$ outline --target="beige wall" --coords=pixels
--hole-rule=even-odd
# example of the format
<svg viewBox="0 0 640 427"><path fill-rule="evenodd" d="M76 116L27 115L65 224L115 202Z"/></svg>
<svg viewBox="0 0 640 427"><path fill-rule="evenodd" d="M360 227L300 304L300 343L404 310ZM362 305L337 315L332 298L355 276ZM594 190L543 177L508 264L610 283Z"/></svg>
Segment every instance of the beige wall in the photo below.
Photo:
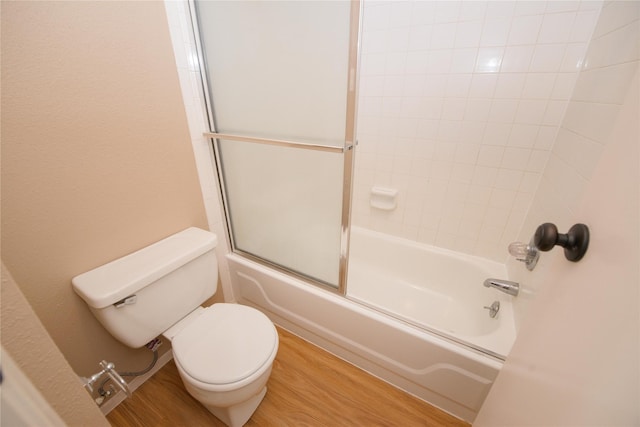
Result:
<svg viewBox="0 0 640 427"><path fill-rule="evenodd" d="M90 425L95 426L108 426L109 424L85 390L33 311L11 276L2 265L1 296L2 308L0 312L2 341L3 349L8 352L50 405L68 426Z"/></svg>
<svg viewBox="0 0 640 427"><path fill-rule="evenodd" d="M165 14L163 2L2 2L2 259L51 336L78 375L94 374L101 359L113 361L120 370L135 370L145 367L151 357L147 350L130 350L115 340L98 323L71 287L71 277L131 252L189 226L207 227Z"/></svg>

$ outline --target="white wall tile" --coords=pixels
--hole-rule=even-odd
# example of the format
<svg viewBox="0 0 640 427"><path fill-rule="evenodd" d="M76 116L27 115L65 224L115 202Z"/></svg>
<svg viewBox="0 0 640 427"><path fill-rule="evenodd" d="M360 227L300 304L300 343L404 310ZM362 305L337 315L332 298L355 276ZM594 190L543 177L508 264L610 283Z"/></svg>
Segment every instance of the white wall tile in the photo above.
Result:
<svg viewBox="0 0 640 427"><path fill-rule="evenodd" d="M458 18L459 12L461 6L461 2L457 1L451 1L447 2L437 2L435 6L434 17L434 23L443 23L456 22Z"/></svg>
<svg viewBox="0 0 640 427"><path fill-rule="evenodd" d="M504 47L482 47L479 48L476 62L475 71L479 73L497 73L500 69L504 52Z"/></svg>
<svg viewBox="0 0 640 427"><path fill-rule="evenodd" d="M556 138L557 130L557 126L541 126L538 133L536 140L535 147L537 149L550 151L552 148Z"/></svg>
<svg viewBox="0 0 640 427"><path fill-rule="evenodd" d="M561 72L570 72L574 73L579 70L582 69L586 53L587 43L571 43L567 45L560 69Z"/></svg>
<svg viewBox="0 0 640 427"><path fill-rule="evenodd" d="M515 119L515 123L530 124L539 124L543 121L547 106L547 100L532 100L522 99L519 103Z"/></svg>
<svg viewBox="0 0 640 427"><path fill-rule="evenodd" d="M486 12L485 16L490 17L510 17L514 15L515 6L515 2L511 1L495 0L497 1L489 1L487 5Z"/></svg>
<svg viewBox="0 0 640 427"><path fill-rule="evenodd" d="M624 99L627 93L627 86L626 82L630 81L635 72L636 63L632 62L592 69L586 69L581 73L581 77L576 84L575 88L574 97L575 101L584 101L620 104ZM610 84L604 85L600 84L605 80Z"/></svg>
<svg viewBox="0 0 640 427"><path fill-rule="evenodd" d="M485 11L487 7L487 1L480 1L473 0L469 1L462 1L460 5L458 20L463 21L473 21L482 20L485 15Z"/></svg>
<svg viewBox="0 0 640 427"><path fill-rule="evenodd" d="M461 133L461 141L469 143L478 143L482 142L485 130L488 124L483 121L473 121L465 120L462 122Z"/></svg>
<svg viewBox="0 0 640 427"><path fill-rule="evenodd" d="M527 124L519 124L517 123L513 125L509 139L508 145L512 147L529 148L534 148L535 142L539 128L539 125Z"/></svg>
<svg viewBox="0 0 640 427"><path fill-rule="evenodd" d="M489 202L489 207L502 208L500 209L510 210L515 200L517 193L515 190L511 190L496 188L494 188ZM501 229L499 234L501 237L502 231Z"/></svg>
<svg viewBox="0 0 640 427"><path fill-rule="evenodd" d="M491 145L504 146L508 145L509 137L511 133L512 124L508 123L500 123L490 122L486 124L486 125L484 134L482 138L483 145Z"/></svg>
<svg viewBox="0 0 640 427"><path fill-rule="evenodd" d="M576 0L559 0L555 1L551 1L547 3L546 13L553 13L571 11L575 11L579 9L580 1Z"/></svg>
<svg viewBox="0 0 640 427"><path fill-rule="evenodd" d="M472 73L474 69L476 63L478 50L475 48L462 48L458 49L454 49L452 53L451 67L450 72L455 74L456 73Z"/></svg>
<svg viewBox="0 0 640 427"><path fill-rule="evenodd" d="M589 41L593 32L598 15L598 10L589 10L580 12L576 15L571 32L569 40L571 42L577 42L584 43Z"/></svg>
<svg viewBox="0 0 640 427"><path fill-rule="evenodd" d="M542 121L542 125L558 126L565 114L566 109L567 105L567 101L550 100L547 105L547 109L544 117Z"/></svg>
<svg viewBox="0 0 640 427"><path fill-rule="evenodd" d="M529 69L530 72L537 72L541 73L548 72L557 72L560 68L565 53L566 47L564 44L538 44L535 49L532 58Z"/></svg>
<svg viewBox="0 0 640 427"><path fill-rule="evenodd" d="M568 101L576 91L577 99L611 99L621 96L621 88L608 95L589 83L600 79L610 71L596 71L578 87L575 80L585 63L586 50L600 10L600 2L553 1L468 1L434 2L414 1L365 3L358 126L360 145L358 154L365 153L356 165L355 198L364 204L354 212L354 224L367 224L373 227L503 261L506 249L497 246L515 237L523 221L518 218L528 207L549 161L560 123L566 113L568 126L580 128L574 133L590 132L599 124L596 109L575 105L567 111ZM360 180L368 184L396 185L403 188L399 213L385 216L373 213L366 203L369 185L358 185ZM614 57L625 63L635 45L618 33L602 35L615 38L620 48L613 52L595 49L590 52L588 72ZM506 222L485 224L473 219L474 211L492 209L493 218L501 218ZM589 155L584 162L571 167L587 170ZM592 124L580 124L585 116L592 118ZM566 140L562 149L576 144ZM595 133L601 136L607 131L603 129Z"/></svg>
<svg viewBox="0 0 640 427"><path fill-rule="evenodd" d="M514 14L517 16L526 15L539 15L544 13L546 9L546 3L542 1L532 0L526 0L522 1L517 1Z"/></svg>
<svg viewBox="0 0 640 427"><path fill-rule="evenodd" d="M479 166L492 167L497 168L502 164L502 160L504 155L505 148L501 146L482 145L479 151L477 159L477 163ZM481 180L480 184L485 185L492 185L493 183L489 184L485 175ZM482 169L477 173L487 173L486 170Z"/></svg>
<svg viewBox="0 0 640 427"><path fill-rule="evenodd" d="M609 2L603 7L598 24L593 34L593 38L598 38L603 35L625 26L640 19L640 4L636 1L620 1L613 8Z"/></svg>
<svg viewBox="0 0 640 427"><path fill-rule="evenodd" d="M494 99L492 103L488 118L489 122L510 123L514 122L515 116L517 111L518 101L514 99Z"/></svg>
<svg viewBox="0 0 640 427"><path fill-rule="evenodd" d="M372 32L378 30L383 30L388 28L389 24L389 20L392 4L388 3L387 4L381 3L375 7L367 8L366 11L366 18L363 22L363 27L366 32Z"/></svg>
<svg viewBox="0 0 640 427"><path fill-rule="evenodd" d="M490 98L468 98L465 113L465 120L480 122L486 122L488 119L492 101Z"/></svg>
<svg viewBox="0 0 640 427"><path fill-rule="evenodd" d="M445 97L462 98L467 98L471 84L472 74L452 74L448 76L445 93Z"/></svg>
<svg viewBox="0 0 640 427"><path fill-rule="evenodd" d="M509 45L527 45L536 44L538 36L543 20L543 15L526 15L524 16L518 16L513 19L508 40Z"/></svg>
<svg viewBox="0 0 640 427"><path fill-rule="evenodd" d="M411 25L414 26L424 25L433 23L434 19L435 10L436 2L413 2L413 7L411 19ZM366 14L366 8L365 11Z"/></svg>
<svg viewBox="0 0 640 427"><path fill-rule="evenodd" d="M481 145L476 144L461 143L457 145L454 160L457 163L467 164L472 165L476 163Z"/></svg>
<svg viewBox="0 0 640 427"><path fill-rule="evenodd" d="M422 25L420 26L414 26L410 27L407 50L425 50L429 48L431 37L432 25Z"/></svg>
<svg viewBox="0 0 640 427"><path fill-rule="evenodd" d="M446 73L450 70L451 64L453 57L453 49L443 49L441 50L430 50L427 58L426 73L429 74L441 74Z"/></svg>
<svg viewBox="0 0 640 427"><path fill-rule="evenodd" d="M447 23L441 23L433 25L430 48L435 49L450 49L455 46L456 34L456 22L449 22Z"/></svg>
<svg viewBox="0 0 640 427"><path fill-rule="evenodd" d="M526 78L525 85L523 90L522 97L526 99L549 99L553 91L556 75L553 73L529 73Z"/></svg>
<svg viewBox="0 0 640 427"><path fill-rule="evenodd" d="M390 28L406 27L410 26L413 8L412 2L406 1L400 1L392 3L391 8L389 19L389 24Z"/></svg>
<svg viewBox="0 0 640 427"><path fill-rule="evenodd" d="M387 31L387 47L388 51L392 52L397 51L406 51L409 45L409 41L410 29L407 27L403 28L398 28Z"/></svg>
<svg viewBox="0 0 640 427"><path fill-rule="evenodd" d="M483 25L482 21L479 20L475 21L459 22L456 29L455 46L460 48L465 47L478 47L480 43L480 39L483 31Z"/></svg>
<svg viewBox="0 0 640 427"><path fill-rule="evenodd" d="M606 140L613 126L613 118L617 116L619 108L618 104L604 104L597 102L581 102L572 100L568 107L562 126L576 133L602 143Z"/></svg>
<svg viewBox="0 0 640 427"><path fill-rule="evenodd" d="M486 19L484 22L480 43L481 46L502 46L506 45L511 25L511 20L505 17L503 18L491 19Z"/></svg>
<svg viewBox="0 0 640 427"><path fill-rule="evenodd" d="M505 73L517 72L518 73L523 73L529 70L535 47L535 45L528 45L510 46L512 45L506 47L505 53L503 58L501 71Z"/></svg>
<svg viewBox="0 0 640 427"><path fill-rule="evenodd" d="M554 154L556 155L567 164L574 168L576 172L586 179L590 179L603 148L602 144L563 128L559 132L557 140L554 149Z"/></svg>
<svg viewBox="0 0 640 427"><path fill-rule="evenodd" d="M526 80L526 75L523 73L511 74L513 73L501 73L498 77L496 88L493 96L496 98L519 99L521 96Z"/></svg>
<svg viewBox="0 0 640 427"><path fill-rule="evenodd" d="M499 170L495 185L495 187L499 189L510 190L518 190L524 174L524 172L520 170L504 169L499 169Z"/></svg>
<svg viewBox="0 0 640 427"><path fill-rule="evenodd" d="M542 173L546 166L549 157L550 151L544 150L539 150L535 149L531 151L527 164L526 169L527 172L536 173Z"/></svg>
<svg viewBox="0 0 640 427"><path fill-rule="evenodd" d="M574 73L558 73L556 77L553 89L551 96L552 99L561 100L567 100L571 97L578 76Z"/></svg>
<svg viewBox="0 0 640 427"><path fill-rule="evenodd" d="M540 30L537 41L539 43L565 43L569 41L573 24L576 14L571 12L567 13L556 13L544 15L543 21Z"/></svg>
<svg viewBox="0 0 640 427"><path fill-rule="evenodd" d="M447 97L443 103L442 114L441 118L444 120L462 121L465 111L467 102L466 98L452 98ZM461 123L460 125L457 127L461 127Z"/></svg>
<svg viewBox="0 0 640 427"><path fill-rule="evenodd" d="M528 171L523 173L523 176L518 189L521 193L522 192L530 194L534 194L538 187L540 179L540 173L532 172Z"/></svg>
<svg viewBox="0 0 640 427"><path fill-rule="evenodd" d="M471 87L470 88L469 97L474 98L489 98L493 97L493 96L497 82L497 75L487 74L473 74L472 79Z"/></svg>

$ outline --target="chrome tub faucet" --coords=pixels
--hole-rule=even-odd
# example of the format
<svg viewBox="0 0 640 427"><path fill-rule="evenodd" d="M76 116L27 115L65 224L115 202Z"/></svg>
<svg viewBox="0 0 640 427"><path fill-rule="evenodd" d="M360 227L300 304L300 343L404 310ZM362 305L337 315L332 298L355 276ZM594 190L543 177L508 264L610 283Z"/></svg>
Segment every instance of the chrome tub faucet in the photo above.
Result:
<svg viewBox="0 0 640 427"><path fill-rule="evenodd" d="M519 292L519 287L520 287L519 283L511 281L491 278L484 280L484 286L497 289L503 292L513 296L517 296Z"/></svg>

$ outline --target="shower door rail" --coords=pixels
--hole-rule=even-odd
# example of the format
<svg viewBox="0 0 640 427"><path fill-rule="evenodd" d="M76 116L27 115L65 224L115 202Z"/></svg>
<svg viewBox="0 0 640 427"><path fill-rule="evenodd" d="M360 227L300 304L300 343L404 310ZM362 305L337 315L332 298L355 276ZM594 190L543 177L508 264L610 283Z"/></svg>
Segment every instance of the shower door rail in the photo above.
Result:
<svg viewBox="0 0 640 427"><path fill-rule="evenodd" d="M301 142L295 141L272 139L237 135L214 132L204 132L203 136L210 138L221 139L246 142L263 144L283 147L296 148L328 152L342 153L353 148L353 144L347 140L345 146L336 146Z"/></svg>

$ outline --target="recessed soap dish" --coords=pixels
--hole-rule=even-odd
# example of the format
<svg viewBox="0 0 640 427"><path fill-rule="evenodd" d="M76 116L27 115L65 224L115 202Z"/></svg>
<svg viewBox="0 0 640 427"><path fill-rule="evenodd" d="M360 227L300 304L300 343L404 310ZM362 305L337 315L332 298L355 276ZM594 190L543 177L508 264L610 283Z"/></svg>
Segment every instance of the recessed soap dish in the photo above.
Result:
<svg viewBox="0 0 640 427"><path fill-rule="evenodd" d="M370 202L370 206L381 210L394 210L397 206L397 200L398 190L390 188L380 187L375 186L371 188Z"/></svg>

